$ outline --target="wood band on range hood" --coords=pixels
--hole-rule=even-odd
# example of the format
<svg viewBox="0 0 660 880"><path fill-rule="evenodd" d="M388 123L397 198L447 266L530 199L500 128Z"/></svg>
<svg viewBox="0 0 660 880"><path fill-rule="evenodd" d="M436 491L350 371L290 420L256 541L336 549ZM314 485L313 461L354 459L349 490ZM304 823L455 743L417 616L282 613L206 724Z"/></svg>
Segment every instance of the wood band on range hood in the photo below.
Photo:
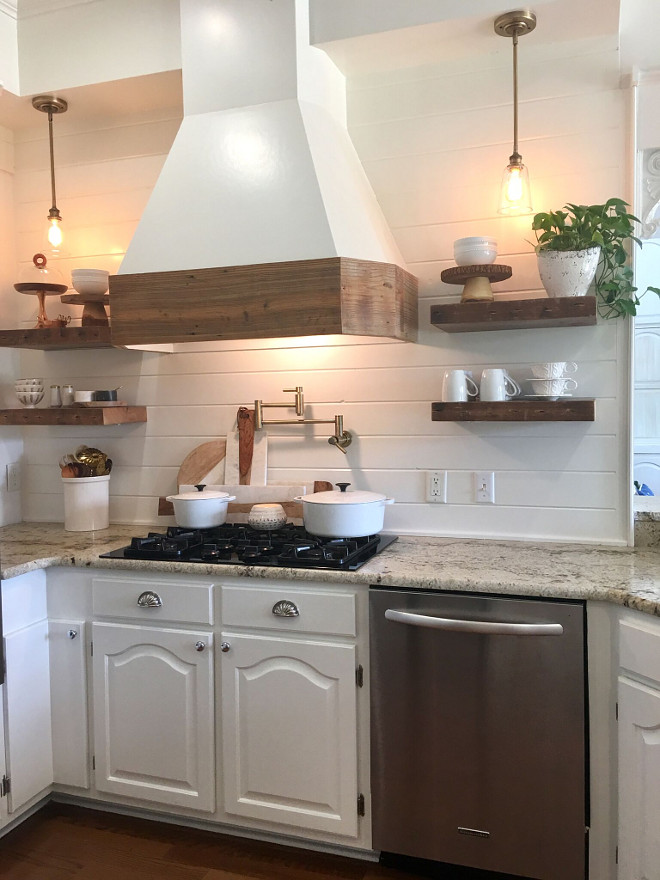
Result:
<svg viewBox="0 0 660 880"><path fill-rule="evenodd" d="M324 259L165 272L118 275L110 277L111 336L113 345L129 345L340 334L390 338L405 341L415 341L417 333L417 279L398 265L338 257Z"/></svg>

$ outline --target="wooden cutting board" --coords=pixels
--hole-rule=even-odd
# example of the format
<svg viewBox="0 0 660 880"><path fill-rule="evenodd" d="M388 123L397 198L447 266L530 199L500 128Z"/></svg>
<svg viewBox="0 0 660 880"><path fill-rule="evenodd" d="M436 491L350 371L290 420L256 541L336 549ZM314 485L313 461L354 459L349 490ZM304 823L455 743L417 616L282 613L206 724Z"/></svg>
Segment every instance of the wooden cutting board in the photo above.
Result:
<svg viewBox="0 0 660 880"><path fill-rule="evenodd" d="M225 461L227 444L224 437L198 445L188 454L181 464L177 477L177 486L185 485L212 484L225 483Z"/></svg>

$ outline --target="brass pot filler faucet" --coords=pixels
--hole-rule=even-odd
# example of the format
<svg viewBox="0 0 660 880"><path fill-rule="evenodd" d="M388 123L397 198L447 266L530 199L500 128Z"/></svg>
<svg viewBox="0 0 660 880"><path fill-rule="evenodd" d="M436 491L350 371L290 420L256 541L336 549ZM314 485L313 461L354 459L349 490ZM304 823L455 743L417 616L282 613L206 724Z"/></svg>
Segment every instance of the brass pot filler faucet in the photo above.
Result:
<svg viewBox="0 0 660 880"><path fill-rule="evenodd" d="M268 403L261 400L255 400L255 412L254 423L255 429L260 429L266 425L283 424L334 424L334 435L328 438L328 442L338 448L342 453L346 454L346 448L352 443L352 434L343 428L343 415L335 415L333 419L316 419L304 417L304 399L302 386L297 386L293 389L283 389L283 393L292 393L296 396L294 402ZM301 418L263 420L263 409L268 408L295 408L296 414Z"/></svg>

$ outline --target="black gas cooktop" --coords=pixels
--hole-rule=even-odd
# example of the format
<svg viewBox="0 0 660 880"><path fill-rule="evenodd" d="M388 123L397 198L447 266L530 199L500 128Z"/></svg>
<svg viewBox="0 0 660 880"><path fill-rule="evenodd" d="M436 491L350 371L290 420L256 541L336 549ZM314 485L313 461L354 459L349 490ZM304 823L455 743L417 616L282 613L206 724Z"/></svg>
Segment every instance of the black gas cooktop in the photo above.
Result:
<svg viewBox="0 0 660 880"><path fill-rule="evenodd" d="M101 558L133 559L201 563L354 570L395 541L397 536L379 534L356 538L327 538L310 535L302 526L288 525L269 531L256 530L245 524L225 524L209 529L193 530L169 526L164 533L150 532L144 537L132 537L130 545L101 555Z"/></svg>

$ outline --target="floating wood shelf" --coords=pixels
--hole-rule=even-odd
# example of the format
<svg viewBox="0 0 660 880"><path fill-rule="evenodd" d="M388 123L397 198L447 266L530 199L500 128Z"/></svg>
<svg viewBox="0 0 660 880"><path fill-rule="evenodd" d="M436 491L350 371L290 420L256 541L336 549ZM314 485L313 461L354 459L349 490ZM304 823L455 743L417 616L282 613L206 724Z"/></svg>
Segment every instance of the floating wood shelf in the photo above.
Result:
<svg viewBox="0 0 660 880"><path fill-rule="evenodd" d="M0 425L25 426L80 425L91 426L102 426L146 422L147 418L146 406L81 407L70 407L52 408L0 409Z"/></svg>
<svg viewBox="0 0 660 880"><path fill-rule="evenodd" d="M574 399L541 400L476 401L466 402L432 402L432 421L525 421L595 421L595 399Z"/></svg>
<svg viewBox="0 0 660 880"><path fill-rule="evenodd" d="M531 328L541 328L596 325L596 298L592 296L579 297L551 298L538 298L526 300L495 300L491 302L472 302L431 305L431 323L440 329L450 333Z"/></svg>
<svg viewBox="0 0 660 880"><path fill-rule="evenodd" d="M65 327L5 330L0 330L0 347L11 347L44 350L54 350L96 348L112 347L109 327L97 326L88 326L84 327Z"/></svg>

